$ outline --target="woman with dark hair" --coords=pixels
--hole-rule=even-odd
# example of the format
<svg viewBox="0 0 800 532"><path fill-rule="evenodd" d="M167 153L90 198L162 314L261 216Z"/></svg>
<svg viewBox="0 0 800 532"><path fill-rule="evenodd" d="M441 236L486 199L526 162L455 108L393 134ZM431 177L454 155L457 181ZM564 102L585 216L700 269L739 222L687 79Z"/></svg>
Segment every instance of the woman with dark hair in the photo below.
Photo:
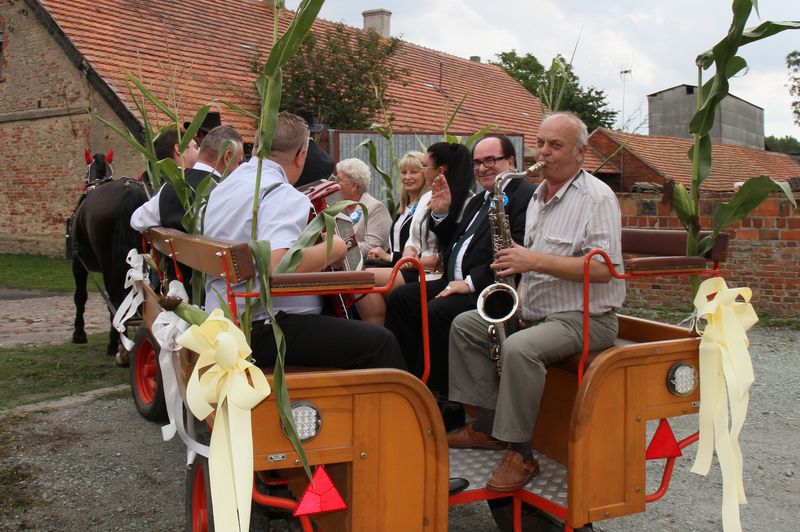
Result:
<svg viewBox="0 0 800 532"><path fill-rule="evenodd" d="M458 220L465 204L473 196L472 189L474 178L471 153L466 146L456 143L438 142L429 147L422 161L422 169L428 187L435 178L440 177L446 180L451 192L452 201L448 214ZM431 211L428 204L432 193L428 191L419 200L411 222L408 240L403 251L403 257L415 257L420 260L427 271L434 272L440 269L439 251L441 247L436 236L429 226ZM359 300L357 307L362 320L383 325L386 309L385 297L378 294L371 294ZM393 291L408 282L418 281L417 269L406 269L396 279ZM376 285L380 286L388 283L390 268L373 268ZM442 273L432 273L427 276L428 280L440 277Z"/></svg>

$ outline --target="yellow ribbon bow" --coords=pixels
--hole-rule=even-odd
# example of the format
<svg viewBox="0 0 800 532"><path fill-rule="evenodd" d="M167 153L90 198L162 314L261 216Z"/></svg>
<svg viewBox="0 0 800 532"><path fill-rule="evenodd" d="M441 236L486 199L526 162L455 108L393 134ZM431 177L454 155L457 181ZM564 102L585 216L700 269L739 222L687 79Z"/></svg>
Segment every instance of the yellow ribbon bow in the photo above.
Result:
<svg viewBox="0 0 800 532"><path fill-rule="evenodd" d="M746 503L742 477L743 460L738 438L746 417L749 399L749 389L754 380L754 374L748 349L749 343L746 333L758 320L750 301L753 292L748 288L729 289L722 278L716 277L703 281L694 301L698 318L705 318L706 322L699 349L701 402L699 416L699 443L692 472L706 476L710 468L714 447L718 456L723 482L722 511L723 529L727 532L741 532L741 526L738 505ZM728 424L728 409L731 417L730 430Z"/></svg>
<svg viewBox="0 0 800 532"><path fill-rule="evenodd" d="M270 394L270 387L262 371L246 359L252 353L241 330L224 316L221 309L215 309L202 325L193 325L176 340L179 344L198 353L199 357L187 386L187 405L197 418L204 419L215 409L211 404L216 404L216 415L209 448L209 470L215 530L249 530L253 473L253 458L250 410Z"/></svg>

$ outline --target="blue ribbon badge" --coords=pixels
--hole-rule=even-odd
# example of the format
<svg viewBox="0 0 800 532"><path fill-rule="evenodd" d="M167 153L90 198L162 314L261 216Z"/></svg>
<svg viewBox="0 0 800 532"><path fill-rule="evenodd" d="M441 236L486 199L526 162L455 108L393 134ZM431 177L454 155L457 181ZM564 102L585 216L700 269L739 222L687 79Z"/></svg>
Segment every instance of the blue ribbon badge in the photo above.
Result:
<svg viewBox="0 0 800 532"><path fill-rule="evenodd" d="M507 194L504 193L503 196L503 204L504 208L508 205L509 199L507 195Z"/></svg>
<svg viewBox="0 0 800 532"><path fill-rule="evenodd" d="M355 224L361 219L362 214L360 210L357 209L352 212L351 212L349 216L350 218L352 223Z"/></svg>

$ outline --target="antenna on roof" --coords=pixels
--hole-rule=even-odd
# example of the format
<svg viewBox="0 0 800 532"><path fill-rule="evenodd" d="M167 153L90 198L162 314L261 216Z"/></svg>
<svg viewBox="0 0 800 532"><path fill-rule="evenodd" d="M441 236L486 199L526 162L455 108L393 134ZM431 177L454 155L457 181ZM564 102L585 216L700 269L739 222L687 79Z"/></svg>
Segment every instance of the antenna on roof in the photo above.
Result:
<svg viewBox="0 0 800 532"><path fill-rule="evenodd" d="M624 132L625 124L625 101L626 83L627 79L632 77L632 65L623 65L620 69L620 77L622 81L623 88L622 93L622 109L620 122L620 126L619 130Z"/></svg>

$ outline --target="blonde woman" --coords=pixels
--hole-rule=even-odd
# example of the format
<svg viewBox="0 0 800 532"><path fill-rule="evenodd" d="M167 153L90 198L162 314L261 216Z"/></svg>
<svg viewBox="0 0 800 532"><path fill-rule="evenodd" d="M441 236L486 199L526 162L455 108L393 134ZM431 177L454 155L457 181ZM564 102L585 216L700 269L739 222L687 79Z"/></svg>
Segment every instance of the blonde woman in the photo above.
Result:
<svg viewBox="0 0 800 532"><path fill-rule="evenodd" d="M425 154L417 151L407 152L399 161L400 177L402 188L398 214L390 232L390 250L379 247L373 247L367 254L367 266L382 267L391 267L401 258L410 234L413 219L416 212L421 206L419 202L421 198L430 188L430 184L426 179L423 165Z"/></svg>

